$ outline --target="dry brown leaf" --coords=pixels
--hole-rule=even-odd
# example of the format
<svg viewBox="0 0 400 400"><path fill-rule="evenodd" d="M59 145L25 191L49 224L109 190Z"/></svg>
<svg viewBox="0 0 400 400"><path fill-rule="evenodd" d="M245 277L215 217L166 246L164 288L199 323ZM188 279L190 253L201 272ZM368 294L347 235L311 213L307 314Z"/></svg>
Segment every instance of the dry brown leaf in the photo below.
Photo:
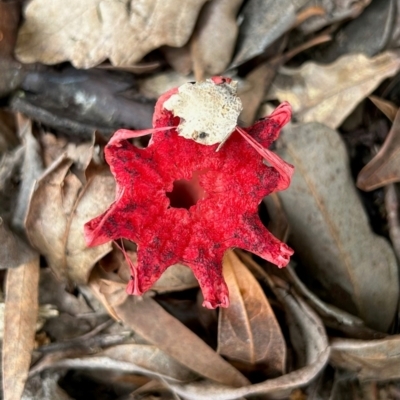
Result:
<svg viewBox="0 0 400 400"><path fill-rule="evenodd" d="M238 33L238 25L236 16L243 1L244 0L214 0L205 4L199 16L196 28L191 40L191 52L196 80L200 80L224 72L231 60L235 46Z"/></svg>
<svg viewBox="0 0 400 400"><path fill-rule="evenodd" d="M85 241L83 231L83 224L101 213L114 200L115 192L115 182L108 169L104 168L102 171L97 173L90 178L82 189L79 196L76 200L76 205L69 220L68 235L65 245L66 263L68 266L69 276L74 282L83 283L87 282L89 273L92 266L109 251L111 244L107 244L99 249L98 247L92 248L88 248Z"/></svg>
<svg viewBox="0 0 400 400"><path fill-rule="evenodd" d="M111 250L111 243L91 248L87 248L83 235L83 224L98 215L113 201L115 196L114 181L106 166L99 168L96 174L92 174L85 184L70 170L73 166L82 172L77 175L83 175L83 171L88 163L94 147L88 144L75 149L74 161L64 155L51 166L37 182L31 200L26 221L27 234L31 242L47 258L49 265L57 276L62 280L69 279L77 283L85 283L93 266L97 261Z"/></svg>
<svg viewBox="0 0 400 400"><path fill-rule="evenodd" d="M269 303L260 285L248 269L231 250L224 255L223 271L230 295L230 307L221 309L219 313L218 342L218 353L230 359L250 364L263 364L266 370L273 375L284 373L286 358L286 345L281 330Z"/></svg>
<svg viewBox="0 0 400 400"><path fill-rule="evenodd" d="M313 62L305 63L301 68L282 68L274 82L267 98L276 98L282 101L286 100L291 104L295 116L299 122L320 122L334 129L338 127L357 105L361 101L368 95L386 78L395 75L400 67L400 52L385 52L371 59L362 54L350 54L342 57L330 65L320 65Z"/></svg>
<svg viewBox="0 0 400 400"><path fill-rule="evenodd" d="M20 21L21 8L21 4L17 2L1 2L0 5L0 57L12 57L17 37L19 21Z"/></svg>
<svg viewBox="0 0 400 400"><path fill-rule="evenodd" d="M147 341L154 345L179 362L197 373L213 381L232 386L237 387L249 384L248 380L237 370L222 358L196 335L166 311L151 298L136 299L132 296L128 296L125 302L114 307L115 312L124 323L136 332Z"/></svg>
<svg viewBox="0 0 400 400"><path fill-rule="evenodd" d="M185 384L173 384L169 383L169 385L177 394L182 396L186 399L195 400L236 400L236 398L259 395L268 395L272 398L287 398L293 389L306 385L315 378L318 373L322 370L327 362L330 350L326 334L322 323L314 312L298 297L289 291L278 287L275 291L285 309L290 330L291 338L295 340L298 347L303 356L299 357L306 363L298 369L283 376L241 388L231 388L213 383L208 380L201 382L196 382Z"/></svg>
<svg viewBox="0 0 400 400"><path fill-rule="evenodd" d="M149 52L163 45L167 45L179 47L184 45L192 33L200 9L207 0L188 0L178 4L173 0L71 0L66 7L62 0L49 2L45 0L32 0L25 8L25 21L19 32L15 54L18 59L25 63L40 62L46 64L54 64L69 60L76 68L89 68L99 64L108 58L114 66L131 66L139 61Z"/></svg>
<svg viewBox="0 0 400 400"><path fill-rule="evenodd" d="M36 184L31 200L26 221L27 234L33 246L37 248L47 259L49 265L59 279L63 280L67 279L68 275L65 263L65 247L64 242L68 224L68 216L71 215L72 209L82 185L78 178L69 172L73 162L66 158L60 159L47 170L44 175Z"/></svg>
<svg viewBox="0 0 400 400"><path fill-rule="evenodd" d="M373 95L372 95L368 97L375 105L378 109L384 113L391 122L393 122L399 108L398 106L391 102L378 97Z"/></svg>
<svg viewBox="0 0 400 400"><path fill-rule="evenodd" d="M398 302L399 290L397 265L393 251L385 239L376 235L372 232L365 212L355 190L350 171L346 149L337 132L321 124L311 123L287 126L278 143L280 147L279 154L286 160L297 167L289 190L279 193L291 227L291 242L297 254L301 258L310 278L318 281L322 298L343 309L361 317L370 327L385 332L393 321Z"/></svg>
<svg viewBox="0 0 400 400"><path fill-rule="evenodd" d="M305 310L301 310L296 303L303 304L303 300L296 292L291 290L286 280L282 280L278 275L275 269L274 274L270 274L253 260L251 256L243 251L239 251L240 257L253 273L266 282L282 305L286 312L286 319L289 330L292 346L297 354L296 365L308 365L310 355L308 354L307 345L311 343L314 345L314 351L319 351L316 349L326 347L327 340L325 335L320 333L315 332L306 337L303 337L301 323L308 324L311 322L303 315L302 317L303 312L309 313ZM316 315L311 311L310 317L313 324L317 324L322 323ZM300 324L298 318L302 321ZM292 294L287 297L288 293Z"/></svg>
<svg viewBox="0 0 400 400"><path fill-rule="evenodd" d="M33 260L16 268L8 270L6 284L5 314L4 327L4 334L2 352L2 364L3 392L5 400L20 400L28 374L31 360L31 353L34 347L35 341L35 334L38 310L39 261L38 254Z"/></svg>
<svg viewBox="0 0 400 400"><path fill-rule="evenodd" d="M44 167L46 169L51 165L65 152L68 145L68 140L64 137L58 137L53 134L49 132L41 132L39 137L40 145L42 149L42 155Z"/></svg>
<svg viewBox="0 0 400 400"><path fill-rule="evenodd" d="M383 145L378 153L360 172L357 178L357 187L366 191L370 191L389 184L400 181L400 111L398 110L390 131Z"/></svg>
<svg viewBox="0 0 400 400"><path fill-rule="evenodd" d="M116 274L110 272L106 272L100 265L96 265L91 272L88 284L99 301L100 301L107 311L115 320L120 321L120 318L115 311L114 307L125 302L128 295L125 290L126 286L126 282L122 281Z"/></svg>
<svg viewBox="0 0 400 400"><path fill-rule="evenodd" d="M334 339L331 344L332 348L330 362L336 367L352 371L362 380L369 380L380 381L400 378L400 335L395 335L383 339L367 341L347 339Z"/></svg>

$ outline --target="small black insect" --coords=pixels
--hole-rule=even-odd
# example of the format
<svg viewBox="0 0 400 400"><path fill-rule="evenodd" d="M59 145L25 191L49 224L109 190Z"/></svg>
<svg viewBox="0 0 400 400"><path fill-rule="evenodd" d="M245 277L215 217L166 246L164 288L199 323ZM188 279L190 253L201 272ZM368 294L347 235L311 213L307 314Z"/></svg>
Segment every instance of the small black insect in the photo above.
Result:
<svg viewBox="0 0 400 400"><path fill-rule="evenodd" d="M209 135L205 132L201 132L198 137L201 139L204 139Z"/></svg>

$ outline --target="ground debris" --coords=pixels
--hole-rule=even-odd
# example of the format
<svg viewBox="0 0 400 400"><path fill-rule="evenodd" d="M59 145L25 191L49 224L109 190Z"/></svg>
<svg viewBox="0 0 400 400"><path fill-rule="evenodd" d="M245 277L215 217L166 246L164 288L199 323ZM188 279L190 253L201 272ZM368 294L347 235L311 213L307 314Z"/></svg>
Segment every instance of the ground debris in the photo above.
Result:
<svg viewBox="0 0 400 400"><path fill-rule="evenodd" d="M399 311L400 209L399 107L400 103L400 2L393 0L192 0L186 2L147 0L73 0L67 7L61 0L0 1L0 283L0 307L2 343L2 397L6 400L117 400L136 399L241 400L255 398L358 400L394 400L400 397L400 315ZM87 247L84 228L95 221L99 246ZM254 203L246 200L255 189L260 195ZM280 130L292 113L292 119L274 145ZM229 288L230 308L205 309L227 304ZM230 164L220 155L232 150ZM206 261L219 259L219 270ZM260 233L272 232L267 241Z"/></svg>

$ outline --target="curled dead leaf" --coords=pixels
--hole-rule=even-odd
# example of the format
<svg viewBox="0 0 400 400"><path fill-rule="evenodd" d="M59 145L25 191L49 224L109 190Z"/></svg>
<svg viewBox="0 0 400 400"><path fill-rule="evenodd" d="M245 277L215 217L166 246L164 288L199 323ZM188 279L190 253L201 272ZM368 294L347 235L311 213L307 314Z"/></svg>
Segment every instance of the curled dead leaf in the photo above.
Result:
<svg viewBox="0 0 400 400"><path fill-rule="evenodd" d="M26 227L28 236L31 242L46 258L54 273L62 280L67 279L77 283L85 283L94 264L111 250L111 244L107 244L93 248L87 248L83 235L83 224L102 211L113 201L115 193L115 182L106 166L101 167L96 173L91 175L86 182L82 184L82 171L89 162L93 151L93 145L85 144L78 147L73 155L70 149L70 156L64 155L45 171L42 177L37 182L31 200L26 220ZM72 172L74 165L81 168L81 173L76 174ZM72 155L76 160L71 159Z"/></svg>
<svg viewBox="0 0 400 400"><path fill-rule="evenodd" d="M397 111L393 124L384 144L378 153L360 172L357 178L357 185L361 190L370 191L389 184L400 181L400 111Z"/></svg>
<svg viewBox="0 0 400 400"><path fill-rule="evenodd" d="M282 374L285 368L286 358L286 345L281 330L269 303L260 285L248 269L233 252L229 251L225 254L223 264L224 277L227 283L230 295L230 307L221 309L219 313L218 344L218 353L228 358L250 364L263 364L265 369L271 374Z"/></svg>
<svg viewBox="0 0 400 400"><path fill-rule="evenodd" d="M385 100L376 96L372 95L368 97L376 106L379 110L383 112L391 122L393 122L397 113L399 107L397 106L393 103L387 100Z"/></svg>
<svg viewBox="0 0 400 400"><path fill-rule="evenodd" d="M99 301L100 301L107 311L115 320L120 321L120 318L115 311L115 307L124 302L128 295L125 289L127 283L123 281L115 274L105 272L98 264L91 272L88 284Z"/></svg>

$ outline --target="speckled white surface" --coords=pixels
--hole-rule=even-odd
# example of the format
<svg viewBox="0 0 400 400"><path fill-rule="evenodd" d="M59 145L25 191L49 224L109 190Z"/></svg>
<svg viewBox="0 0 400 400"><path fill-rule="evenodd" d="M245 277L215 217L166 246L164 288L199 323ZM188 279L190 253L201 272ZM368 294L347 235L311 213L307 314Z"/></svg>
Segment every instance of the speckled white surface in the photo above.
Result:
<svg viewBox="0 0 400 400"><path fill-rule="evenodd" d="M182 119L177 129L180 136L193 140L200 144L209 145L224 142L234 130L237 124L237 120L242 109L242 105L241 101L237 95L237 84L235 81L218 84L214 83L211 79L205 81L196 83L186 83L179 87L178 93L172 96L164 103L164 107L175 115Z"/></svg>

